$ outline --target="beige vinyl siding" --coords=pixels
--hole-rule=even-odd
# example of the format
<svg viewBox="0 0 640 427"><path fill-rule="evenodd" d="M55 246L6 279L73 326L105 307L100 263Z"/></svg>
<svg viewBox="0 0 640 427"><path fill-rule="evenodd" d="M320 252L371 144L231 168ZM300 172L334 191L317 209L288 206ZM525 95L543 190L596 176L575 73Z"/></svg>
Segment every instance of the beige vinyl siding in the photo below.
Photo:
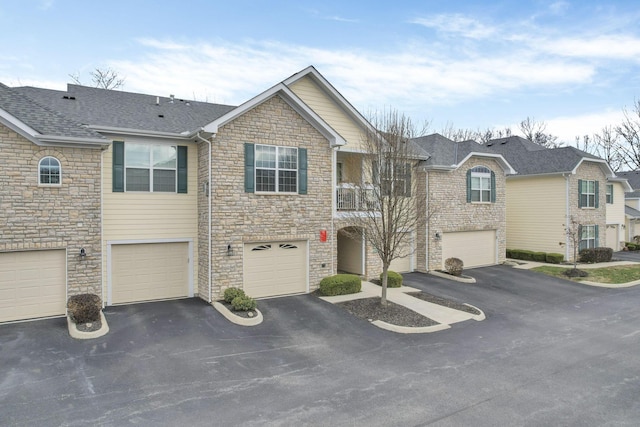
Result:
<svg viewBox="0 0 640 427"><path fill-rule="evenodd" d="M613 184L613 198L614 204L606 204L606 224L624 224L625 220L625 215L624 208L625 204L623 184L616 182L606 184ZM606 192L606 186L605 189Z"/></svg>
<svg viewBox="0 0 640 427"><path fill-rule="evenodd" d="M109 241L147 241L169 239L192 239L197 249L197 193L198 189L197 176L197 145L184 141L174 142L167 144L188 146L188 194L164 193L130 192L116 193L112 192L112 146L103 153L103 252L104 256L103 265L103 283L106 288L107 280L107 245ZM194 259L194 289L197 289L197 250L192 255ZM149 140L136 140L111 136L115 140L123 140L132 142L157 143Z"/></svg>
<svg viewBox="0 0 640 427"><path fill-rule="evenodd" d="M561 253L565 253L565 246L559 243L565 243L565 234L564 225L566 221L566 180L561 176L549 176L551 177L512 178L507 180L507 248Z"/></svg>
<svg viewBox="0 0 640 427"><path fill-rule="evenodd" d="M307 76L291 84L290 89L308 105L324 120L346 140L348 149L356 150L360 149L364 134L361 128L325 93Z"/></svg>

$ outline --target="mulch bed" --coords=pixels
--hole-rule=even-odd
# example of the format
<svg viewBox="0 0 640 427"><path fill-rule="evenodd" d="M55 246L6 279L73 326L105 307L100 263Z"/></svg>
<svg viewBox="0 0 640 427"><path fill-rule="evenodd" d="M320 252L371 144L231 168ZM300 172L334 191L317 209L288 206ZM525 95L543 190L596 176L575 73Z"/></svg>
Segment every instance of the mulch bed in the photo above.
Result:
<svg viewBox="0 0 640 427"><path fill-rule="evenodd" d="M397 326L414 327L423 327L437 325L438 322L423 316L403 306L388 301L386 308L381 305L381 298L377 297L372 298L366 298L347 301L336 304L342 307L355 316L369 321L380 320Z"/></svg>
<svg viewBox="0 0 640 427"><path fill-rule="evenodd" d="M102 328L102 323L100 319L94 322L75 324L76 325L76 329L81 332L93 332L98 330Z"/></svg>
<svg viewBox="0 0 640 427"><path fill-rule="evenodd" d="M480 311L474 308L454 301L439 297L423 292L412 292L407 294L419 299L429 302L465 312L476 315L481 315Z"/></svg>
<svg viewBox="0 0 640 427"><path fill-rule="evenodd" d="M235 311L232 307L232 305L224 300L217 301L225 306L228 310L232 312L233 314L243 318L253 318L257 317L257 313L255 310L241 311Z"/></svg>

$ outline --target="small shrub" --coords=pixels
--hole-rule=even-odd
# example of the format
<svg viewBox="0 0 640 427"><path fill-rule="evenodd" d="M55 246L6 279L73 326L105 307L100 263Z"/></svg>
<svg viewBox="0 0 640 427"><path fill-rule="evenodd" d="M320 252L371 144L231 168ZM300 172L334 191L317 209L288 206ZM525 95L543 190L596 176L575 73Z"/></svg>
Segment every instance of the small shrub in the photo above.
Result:
<svg viewBox="0 0 640 427"><path fill-rule="evenodd" d="M459 276L462 274L463 268L463 261L457 258L452 257L445 260L445 270L451 275L455 276Z"/></svg>
<svg viewBox="0 0 640 427"><path fill-rule="evenodd" d="M389 270L387 272L387 287L390 288L398 288L402 286L403 279L402 275L396 272ZM381 273L379 277L381 283L382 285L382 282L383 274Z"/></svg>
<svg viewBox="0 0 640 427"><path fill-rule="evenodd" d="M506 258L514 258L512 252L514 251L510 249L506 249Z"/></svg>
<svg viewBox="0 0 640 427"><path fill-rule="evenodd" d="M247 311L256 309L257 305L256 301L252 298L246 295L241 295L235 297L231 302L232 309L236 311Z"/></svg>
<svg viewBox="0 0 640 427"><path fill-rule="evenodd" d="M604 247L598 247L596 248L582 249L579 253L579 260L582 262L589 263L610 262L613 254L613 249Z"/></svg>
<svg viewBox="0 0 640 427"><path fill-rule="evenodd" d="M514 249L516 250L511 250L512 256L512 258L517 259L528 261L532 261L533 259L533 252L528 250Z"/></svg>
<svg viewBox="0 0 640 427"><path fill-rule="evenodd" d="M356 293L361 291L361 280L359 276L351 274L337 274L337 275L326 277L320 283L319 290L322 295L327 296L332 296Z"/></svg>
<svg viewBox="0 0 640 427"><path fill-rule="evenodd" d="M242 296L246 296L245 292L242 289L234 287L230 287L225 290L223 296L225 302L230 303L237 297Z"/></svg>
<svg viewBox="0 0 640 427"><path fill-rule="evenodd" d="M100 297L94 294L80 294L69 297L67 304L68 312L70 319L77 324L81 324L91 322L97 322L100 318L101 305L102 306Z"/></svg>
<svg viewBox="0 0 640 427"><path fill-rule="evenodd" d="M629 242L625 242L625 246L629 249L627 250L633 251L637 250L637 245L635 243Z"/></svg>
<svg viewBox="0 0 640 427"><path fill-rule="evenodd" d="M558 264L562 263L564 259L564 255L559 253L548 253L546 254L546 258L545 260L547 263Z"/></svg>
<svg viewBox="0 0 640 427"><path fill-rule="evenodd" d="M546 262L546 255L548 255L544 252L533 252L532 255L532 260L538 262Z"/></svg>

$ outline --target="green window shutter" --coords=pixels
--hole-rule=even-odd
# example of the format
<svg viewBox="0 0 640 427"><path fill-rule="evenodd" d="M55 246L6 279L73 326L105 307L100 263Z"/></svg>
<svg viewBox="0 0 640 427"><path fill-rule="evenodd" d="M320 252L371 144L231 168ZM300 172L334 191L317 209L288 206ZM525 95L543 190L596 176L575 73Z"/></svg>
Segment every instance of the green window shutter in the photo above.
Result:
<svg viewBox="0 0 640 427"><path fill-rule="evenodd" d="M249 143L245 143L244 148L245 146L245 192L250 193L255 193L255 157L254 144Z"/></svg>
<svg viewBox="0 0 640 427"><path fill-rule="evenodd" d="M599 247L599 226L597 225L594 226L595 238L595 247Z"/></svg>
<svg viewBox="0 0 640 427"><path fill-rule="evenodd" d="M582 202L582 195L583 189L582 191L583 185L583 181L579 179L578 182L578 207L581 208L583 207Z"/></svg>
<svg viewBox="0 0 640 427"><path fill-rule="evenodd" d="M471 170L470 168L467 172L467 203L470 203L471 201L472 196L471 187Z"/></svg>
<svg viewBox="0 0 640 427"><path fill-rule="evenodd" d="M582 232L582 225L578 225L578 250L579 252L582 248L583 250Z"/></svg>
<svg viewBox="0 0 640 427"><path fill-rule="evenodd" d="M298 151L298 194L307 194L307 148L299 148Z"/></svg>
<svg viewBox="0 0 640 427"><path fill-rule="evenodd" d="M614 202L614 189L613 184L609 184L610 187L608 188L611 188L610 197L610 203L613 204Z"/></svg>
<svg viewBox="0 0 640 427"><path fill-rule="evenodd" d="M112 182L112 192L124 192L124 174L125 170L124 161L124 142L120 141L114 141L112 145L113 152L112 167L113 171Z"/></svg>
<svg viewBox="0 0 640 427"><path fill-rule="evenodd" d="M177 146L177 193L188 193L188 146Z"/></svg>
<svg viewBox="0 0 640 427"><path fill-rule="evenodd" d="M598 208L599 206L599 181L595 181L595 208Z"/></svg>
<svg viewBox="0 0 640 427"><path fill-rule="evenodd" d="M491 202L494 203L496 202L496 181L495 174L492 170L491 173Z"/></svg>

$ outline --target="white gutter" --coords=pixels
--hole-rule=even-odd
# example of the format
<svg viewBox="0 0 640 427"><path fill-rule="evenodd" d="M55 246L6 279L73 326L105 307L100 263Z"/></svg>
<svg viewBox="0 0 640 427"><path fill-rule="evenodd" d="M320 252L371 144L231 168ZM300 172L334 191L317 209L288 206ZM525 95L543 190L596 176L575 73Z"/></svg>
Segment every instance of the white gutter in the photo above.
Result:
<svg viewBox="0 0 640 427"><path fill-rule="evenodd" d="M157 131L115 127L94 125L90 125L86 128L99 132L115 134L120 134L132 136L149 136L162 138L183 139L188 140L198 135L200 131L195 132L195 134Z"/></svg>
<svg viewBox="0 0 640 427"><path fill-rule="evenodd" d="M211 160L212 152L212 142L200 136L200 131L198 131L195 136L199 140L208 144L208 182L207 186L208 208L208 229L207 233L208 237L208 303L212 303L212 237L211 233L212 221L212 204L211 195L212 179L211 168L212 164ZM211 137L215 137L214 133Z"/></svg>

